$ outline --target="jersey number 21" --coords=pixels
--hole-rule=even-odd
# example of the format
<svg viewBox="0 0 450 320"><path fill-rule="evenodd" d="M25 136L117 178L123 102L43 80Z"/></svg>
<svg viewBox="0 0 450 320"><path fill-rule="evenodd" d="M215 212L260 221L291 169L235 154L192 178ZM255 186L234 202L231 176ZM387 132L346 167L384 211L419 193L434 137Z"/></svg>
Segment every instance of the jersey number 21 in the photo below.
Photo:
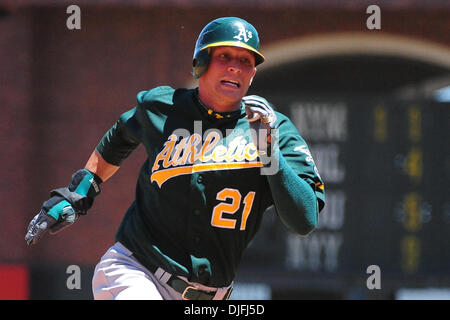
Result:
<svg viewBox="0 0 450 320"><path fill-rule="evenodd" d="M226 201L231 199L231 203L227 202L228 203L222 202L215 206L212 213L211 225L215 227L230 229L235 229L236 227L237 219L225 218L223 217L223 213L234 214L238 211L241 206L241 201L242 197L239 190L228 188L226 188L217 193L216 199L222 201ZM255 195L255 191L250 191L244 198L242 202L244 206L242 213L242 217L240 226L240 230L245 230L248 217L251 211L252 206Z"/></svg>

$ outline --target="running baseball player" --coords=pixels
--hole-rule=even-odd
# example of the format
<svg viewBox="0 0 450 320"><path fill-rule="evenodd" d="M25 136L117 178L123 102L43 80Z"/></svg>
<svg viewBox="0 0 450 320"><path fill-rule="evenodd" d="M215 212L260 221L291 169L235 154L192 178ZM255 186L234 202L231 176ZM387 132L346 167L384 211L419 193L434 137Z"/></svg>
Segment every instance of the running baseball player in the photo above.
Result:
<svg viewBox="0 0 450 320"><path fill-rule="evenodd" d="M127 211L118 229L115 241L100 260L95 269L92 284L94 299L159 299L220 300L229 298L236 272L245 249L259 228L265 210L274 204L278 216L291 232L306 236L317 226L319 213L324 206L324 186L307 145L292 122L284 115L274 110L273 106L263 97L246 95L257 68L265 59L259 50L259 36L254 27L245 20L234 17L223 17L210 22L201 32L196 43L193 60L193 76L199 81L196 89L173 88L162 86L137 93L137 106L123 114L99 142L84 168L74 173L68 186L50 191L51 198L43 203L42 209L30 222L25 239L29 245L36 244L47 231L53 234L73 224L80 215L85 215L100 192L100 185L112 176L136 147L142 143L145 147L148 157L142 166L137 181L135 199Z"/></svg>

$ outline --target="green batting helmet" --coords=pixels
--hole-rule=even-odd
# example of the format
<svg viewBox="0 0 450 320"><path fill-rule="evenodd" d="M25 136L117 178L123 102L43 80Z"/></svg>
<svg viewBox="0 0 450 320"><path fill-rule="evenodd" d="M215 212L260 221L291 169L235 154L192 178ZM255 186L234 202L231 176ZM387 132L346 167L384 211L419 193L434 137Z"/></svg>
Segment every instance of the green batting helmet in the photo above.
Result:
<svg viewBox="0 0 450 320"><path fill-rule="evenodd" d="M249 23L241 18L233 17L224 17L213 20L204 27L199 36L196 43L193 59L193 75L196 80L207 70L210 58L210 48L220 46L231 46L244 48L252 52L255 57L255 66L261 63L266 59L259 51L259 37L255 28Z"/></svg>

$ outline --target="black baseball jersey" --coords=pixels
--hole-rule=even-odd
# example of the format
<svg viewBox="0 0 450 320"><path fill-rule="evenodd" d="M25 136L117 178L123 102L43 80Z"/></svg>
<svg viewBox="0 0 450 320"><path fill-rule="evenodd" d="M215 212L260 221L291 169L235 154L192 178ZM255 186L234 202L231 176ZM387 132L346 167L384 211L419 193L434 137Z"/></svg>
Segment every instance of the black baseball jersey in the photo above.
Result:
<svg viewBox="0 0 450 320"><path fill-rule="evenodd" d="M245 105L235 112L212 114L199 103L196 89L175 89L165 86L141 92L137 96L137 106L121 115L119 119L98 144L97 150L107 162L118 166L141 142L145 147L148 157L141 168L137 183L135 200L128 209L116 234L116 239L129 248L144 266L158 266L173 274L184 276L191 281L214 287L228 286L234 277L243 252L259 228L264 211L274 203L266 176L261 174L262 165L255 147L248 132L249 124L245 117ZM320 211L324 205L324 190L322 181L306 144L293 124L286 116L277 111L277 127L279 131L279 149L289 166L311 186L316 193Z"/></svg>

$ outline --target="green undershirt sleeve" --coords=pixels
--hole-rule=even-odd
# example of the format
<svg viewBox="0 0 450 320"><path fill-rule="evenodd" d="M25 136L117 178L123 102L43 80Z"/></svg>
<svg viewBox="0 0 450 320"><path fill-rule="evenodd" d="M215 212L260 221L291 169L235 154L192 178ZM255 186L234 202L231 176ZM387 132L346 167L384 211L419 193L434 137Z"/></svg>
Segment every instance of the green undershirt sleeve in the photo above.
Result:
<svg viewBox="0 0 450 320"><path fill-rule="evenodd" d="M314 191L308 183L296 174L292 168L288 164L279 151L279 169L276 174L266 176L268 181L271 191L274 204L277 212L284 225L291 231L300 235L306 235L313 231L318 222L318 207L317 198Z"/></svg>

